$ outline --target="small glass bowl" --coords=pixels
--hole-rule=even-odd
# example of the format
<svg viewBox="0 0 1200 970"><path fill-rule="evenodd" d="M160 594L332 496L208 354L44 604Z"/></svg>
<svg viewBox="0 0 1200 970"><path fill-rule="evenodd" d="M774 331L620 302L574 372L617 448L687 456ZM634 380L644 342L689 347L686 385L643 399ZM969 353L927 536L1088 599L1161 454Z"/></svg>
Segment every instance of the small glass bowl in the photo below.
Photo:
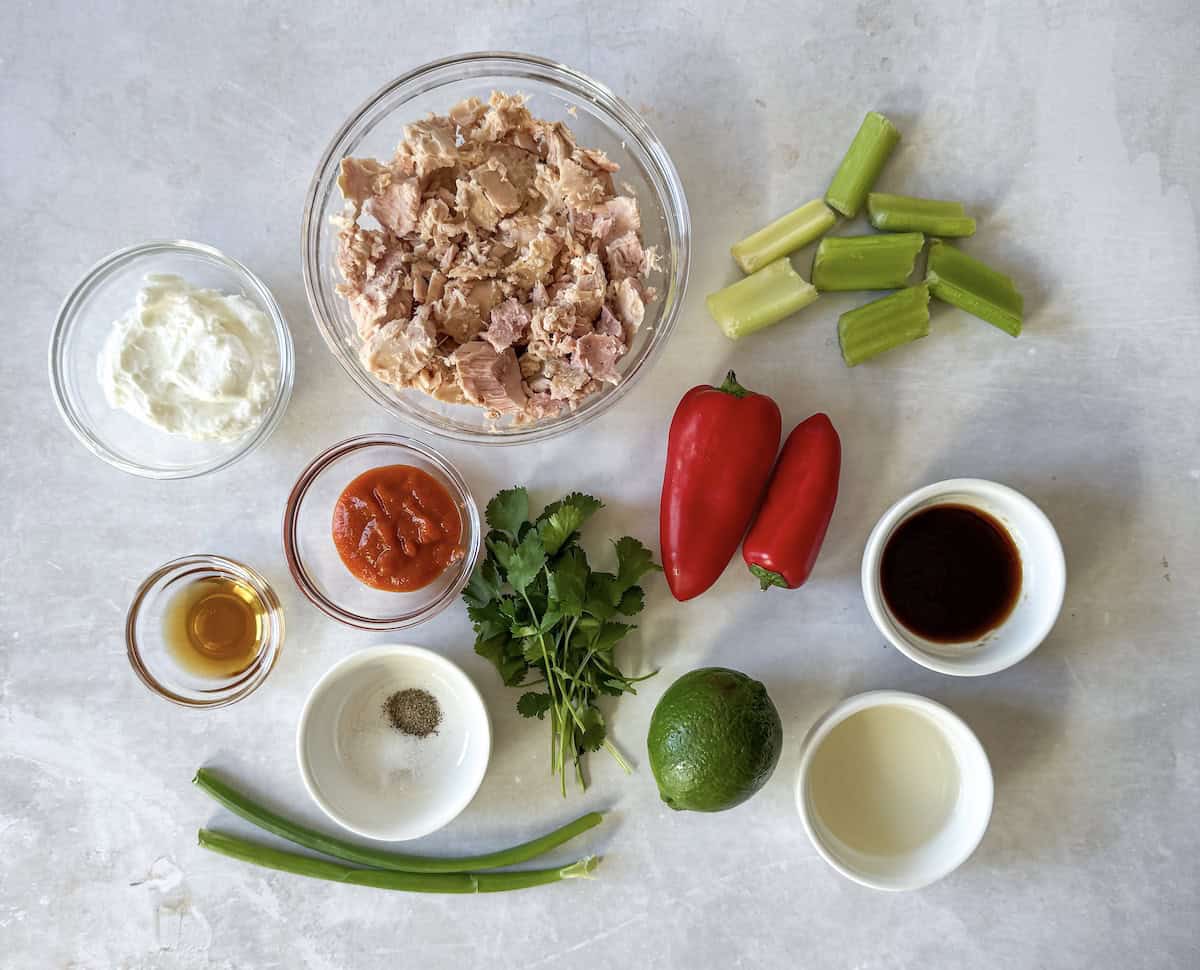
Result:
<svg viewBox="0 0 1200 970"><path fill-rule="evenodd" d="M414 626L434 617L459 595L473 572L481 549L481 521L474 498L460 474L443 456L415 440L398 435L376 434L349 438L325 450L301 473L289 496L283 521L283 543L289 569L301 592L326 615L355 628L378 631L396 630ZM393 592L368 587L353 576L340 557L332 537L333 510L344 488L357 476L375 467L400 464L419 467L445 487L455 502L461 518L463 557L427 586L411 592Z"/></svg>
<svg viewBox="0 0 1200 970"><path fill-rule="evenodd" d="M229 705L249 695L263 683L275 664L283 644L285 631L282 608L275 593L265 578L254 569L233 560L209 554L199 554L168 562L149 576L138 589L127 614L126 629L127 652L132 667L144 684L155 693L179 705L194 708L214 708ZM217 679L195 675L184 669L172 655L164 640L165 612L182 586L218 576L239 581L252 589L263 606L264 639L258 655L248 668L229 678Z"/></svg>
<svg viewBox="0 0 1200 970"><path fill-rule="evenodd" d="M691 242L690 214L682 182L664 145L634 109L602 84L569 67L536 56L507 52L480 52L455 56L426 64L390 82L358 107L333 138L310 184L302 225L304 278L311 310L328 348L358 387L393 415L427 433L480 444L515 444L542 440L577 429L609 409L635 385L662 352L680 313L688 276ZM591 394L572 412L526 424L490 420L481 408L444 403L414 389L399 390L378 380L359 360L360 340L346 300L335 291L342 281L335 264L338 231L330 219L344 210L337 182L342 160L355 155L391 159L406 124L432 113L445 114L457 101L474 95L486 102L493 89L529 95L531 111L539 118L564 121L573 131L580 145L602 149L620 166L616 183L630 185L639 201L645 246L654 246L663 257L662 270L649 278L659 296L646 306L645 319L629 352L616 365L622 381Z"/></svg>
<svg viewBox="0 0 1200 970"><path fill-rule="evenodd" d="M278 424L290 398L294 373L293 343L283 314L269 290L248 268L211 247L188 241L154 241L116 251L93 266L67 297L58 314L49 349L50 381L58 408L71 431L94 454L124 472L154 479L178 479L200 476L232 465L266 440ZM229 442L195 441L145 425L129 414L108 404L97 376L97 361L114 322L132 309L146 274L177 274L196 286L244 296L265 312L272 322L279 353L279 379L275 395L260 423L240 438Z"/></svg>

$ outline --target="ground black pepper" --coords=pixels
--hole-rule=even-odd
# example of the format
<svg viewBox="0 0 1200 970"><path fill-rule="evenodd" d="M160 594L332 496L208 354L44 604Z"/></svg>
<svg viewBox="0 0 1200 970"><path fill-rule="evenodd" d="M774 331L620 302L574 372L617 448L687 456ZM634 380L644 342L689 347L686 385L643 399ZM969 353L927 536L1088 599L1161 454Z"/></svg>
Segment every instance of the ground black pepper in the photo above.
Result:
<svg viewBox="0 0 1200 970"><path fill-rule="evenodd" d="M383 703L383 712L391 727L403 733L423 739L436 732L442 718L441 710L436 698L426 690L417 688L409 688L392 693Z"/></svg>

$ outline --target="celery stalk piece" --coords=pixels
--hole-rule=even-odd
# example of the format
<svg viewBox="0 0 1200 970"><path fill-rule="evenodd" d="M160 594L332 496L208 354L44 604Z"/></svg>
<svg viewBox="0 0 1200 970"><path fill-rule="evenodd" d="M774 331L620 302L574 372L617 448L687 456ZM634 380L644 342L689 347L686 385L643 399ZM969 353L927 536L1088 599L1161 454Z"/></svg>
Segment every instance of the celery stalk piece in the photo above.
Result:
<svg viewBox="0 0 1200 970"><path fill-rule="evenodd" d="M872 111L868 112L826 192L825 201L834 209L851 219L856 216L879 175L886 161L900 139L900 133L884 115Z"/></svg>
<svg viewBox="0 0 1200 970"><path fill-rule="evenodd" d="M823 238L815 253L812 269L812 283L820 291L880 290L905 287L913 270L917 256L925 242L921 233L900 233L896 234Z"/></svg>
<svg viewBox="0 0 1200 970"><path fill-rule="evenodd" d="M706 302L710 314L729 338L734 340L770 326L776 323L817 299L818 291L795 271L787 257L781 257L760 270L708 296Z"/></svg>
<svg viewBox="0 0 1200 970"><path fill-rule="evenodd" d="M1016 337L1022 332L1023 298L1011 278L997 271L946 243L935 240L931 244L927 267L926 281L933 296L945 302L952 304Z"/></svg>
<svg viewBox="0 0 1200 970"><path fill-rule="evenodd" d="M743 271L750 275L781 256L785 256L809 244L829 230L836 221L836 214L820 199L809 202L776 220L732 246L731 254Z"/></svg>
<svg viewBox="0 0 1200 970"><path fill-rule="evenodd" d="M926 284L918 284L842 314L838 322L838 334L842 355L846 365L852 367L876 355L929 334L929 292Z"/></svg>
<svg viewBox="0 0 1200 970"><path fill-rule="evenodd" d="M961 237L974 235L976 227L975 220L966 215L962 203L871 192L867 197L868 218L872 226L878 230L892 232L919 231L931 236L946 237Z"/></svg>

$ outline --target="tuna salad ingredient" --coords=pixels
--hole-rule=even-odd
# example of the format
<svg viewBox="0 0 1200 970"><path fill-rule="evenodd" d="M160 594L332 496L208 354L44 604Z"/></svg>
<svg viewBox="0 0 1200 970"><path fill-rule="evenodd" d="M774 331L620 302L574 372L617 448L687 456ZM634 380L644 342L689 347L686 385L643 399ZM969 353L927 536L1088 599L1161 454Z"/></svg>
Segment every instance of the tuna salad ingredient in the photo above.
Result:
<svg viewBox="0 0 1200 970"><path fill-rule="evenodd" d="M97 360L97 376L108 404L159 430L199 441L234 441L259 426L278 388L280 365L278 343L270 317L246 297L196 287L177 275L147 275L132 309L115 321Z"/></svg>
<svg viewBox="0 0 1200 970"><path fill-rule="evenodd" d="M916 259L924 245L924 237L920 232L839 237L825 237L817 248L812 267L812 282L819 292L898 289L906 286L915 266Z"/></svg>
<svg viewBox="0 0 1200 970"><path fill-rule="evenodd" d="M937 237L962 237L974 235L976 225L974 218L967 216L961 203L873 192L868 194L867 201L868 218L872 226L880 231L895 232L914 231Z"/></svg>
<svg viewBox="0 0 1200 970"><path fill-rule="evenodd" d="M520 715L550 721L552 773L559 775L565 797L567 767L572 764L579 787L586 787L582 763L586 752L606 749L628 774L633 770L608 737L605 718L597 703L601 696L636 692L635 684L653 674L630 678L621 671L614 648L635 627L625 621L644 607L643 576L660 570L648 548L629 535L615 540L616 572L594 572L580 543L579 529L603 505L597 498L574 492L547 506L533 520L525 487L502 490L486 506L488 556L475 571L463 593L476 634L475 651L492 662L507 686L529 685L516 704Z"/></svg>
<svg viewBox="0 0 1200 970"><path fill-rule="evenodd" d="M227 809L265 831L304 847L344 861L377 869L419 873L459 873L518 865L542 855L596 826L604 819L602 813L590 812L544 835L521 844L480 855L461 857L433 857L394 852L357 841L351 841L302 825L263 806L205 767L196 772L193 783Z"/></svg>
<svg viewBox="0 0 1200 970"><path fill-rule="evenodd" d="M715 583L733 557L764 496L780 441L782 422L779 406L769 397L740 386L732 370L720 386L699 385L686 392L677 407L670 426L660 508L660 541L666 578L673 595L682 602L700 595Z"/></svg>
<svg viewBox="0 0 1200 970"><path fill-rule="evenodd" d="M929 334L929 286L921 284L904 289L840 315L838 323L839 344L845 364L852 367L874 356Z"/></svg>
<svg viewBox="0 0 1200 970"><path fill-rule="evenodd" d="M938 299L958 307L993 325L1014 337L1019 336L1022 328L1023 298L1010 277L997 271L941 240L934 240L929 251L926 280L931 294Z"/></svg>
<svg viewBox="0 0 1200 970"><path fill-rule="evenodd" d="M731 253L742 270L747 274L755 272L775 260L806 246L821 236L836 223L836 214L820 199L809 202L776 220L732 246Z"/></svg>
<svg viewBox="0 0 1200 970"><path fill-rule="evenodd" d="M787 257L781 257L762 269L708 296L705 301L710 314L728 338L735 340L779 322L817 299L818 291L795 271Z"/></svg>
<svg viewBox="0 0 1200 970"><path fill-rule="evenodd" d="M474 97L404 128L404 136L391 161L351 158L342 161L339 184L347 206L337 220L340 285L361 338L360 359L375 378L398 389L416 388L442 401L484 408L490 418L526 423L575 409L588 395L621 379L618 363L628 352L655 291L646 282L659 263L653 248L644 247L637 198L618 192L614 177L619 168L602 151L579 146L566 125L533 117L522 96L493 92L487 104Z"/></svg>
<svg viewBox="0 0 1200 970"><path fill-rule="evenodd" d="M829 206L848 218L854 218L861 208L888 158L900 139L900 133L885 116L873 111L868 112L826 192L825 199Z"/></svg>

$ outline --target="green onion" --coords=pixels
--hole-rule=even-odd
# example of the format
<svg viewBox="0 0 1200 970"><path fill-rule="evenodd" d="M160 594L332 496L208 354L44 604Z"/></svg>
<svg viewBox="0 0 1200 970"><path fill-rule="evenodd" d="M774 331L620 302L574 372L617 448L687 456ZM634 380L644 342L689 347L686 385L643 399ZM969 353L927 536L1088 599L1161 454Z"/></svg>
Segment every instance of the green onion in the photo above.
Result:
<svg viewBox="0 0 1200 970"><path fill-rule="evenodd" d="M836 214L820 199L809 202L776 220L732 246L731 253L744 272L748 274L755 272L781 256L785 256L809 244L830 229L836 221Z"/></svg>
<svg viewBox="0 0 1200 970"><path fill-rule="evenodd" d="M600 823L604 817L599 813L589 813L541 837L498 852L462 858L433 858L383 851L330 836L287 819L265 808L214 775L208 769L200 768L193 780L196 785L229 810L266 831L313 850L347 861L378 868L416 873L456 873L518 865L544 854Z"/></svg>
<svg viewBox="0 0 1200 970"><path fill-rule="evenodd" d="M599 857L589 856L562 868L493 873L445 873L437 874L353 868L342 864L273 848L221 833L200 829L197 840L201 847L238 860L280 871L330 881L390 890L432 893L483 893L522 889L589 875L599 863Z"/></svg>
<svg viewBox="0 0 1200 970"><path fill-rule="evenodd" d="M877 112L868 112L826 192L825 200L833 209L850 218L855 217L892 151L900 139L900 134L887 118Z"/></svg>
<svg viewBox="0 0 1200 970"><path fill-rule="evenodd" d="M845 363L852 367L878 354L929 334L928 289L923 283L900 291L840 315L838 323L839 342Z"/></svg>
<svg viewBox="0 0 1200 970"><path fill-rule="evenodd" d="M838 291L894 289L906 286L914 267L917 256L924 244L924 236L918 232L897 234L842 237L827 237L822 240L815 254L812 270L812 281L818 291Z"/></svg>
<svg viewBox="0 0 1200 970"><path fill-rule="evenodd" d="M817 298L817 290L795 271L787 257L781 257L760 270L707 297L706 302L710 314L730 339L737 339L772 325L811 303Z"/></svg>
<svg viewBox="0 0 1200 970"><path fill-rule="evenodd" d="M1011 278L995 270L948 244L935 240L931 245L927 268L926 281L933 296L958 307L990 323L1014 337L1019 336L1022 328L1023 298Z"/></svg>
<svg viewBox="0 0 1200 970"><path fill-rule="evenodd" d="M890 232L917 231L933 236L946 237L961 237L974 235L976 227L975 220L966 215L962 203L936 200L873 192L867 196L867 208L869 221L874 228Z"/></svg>

